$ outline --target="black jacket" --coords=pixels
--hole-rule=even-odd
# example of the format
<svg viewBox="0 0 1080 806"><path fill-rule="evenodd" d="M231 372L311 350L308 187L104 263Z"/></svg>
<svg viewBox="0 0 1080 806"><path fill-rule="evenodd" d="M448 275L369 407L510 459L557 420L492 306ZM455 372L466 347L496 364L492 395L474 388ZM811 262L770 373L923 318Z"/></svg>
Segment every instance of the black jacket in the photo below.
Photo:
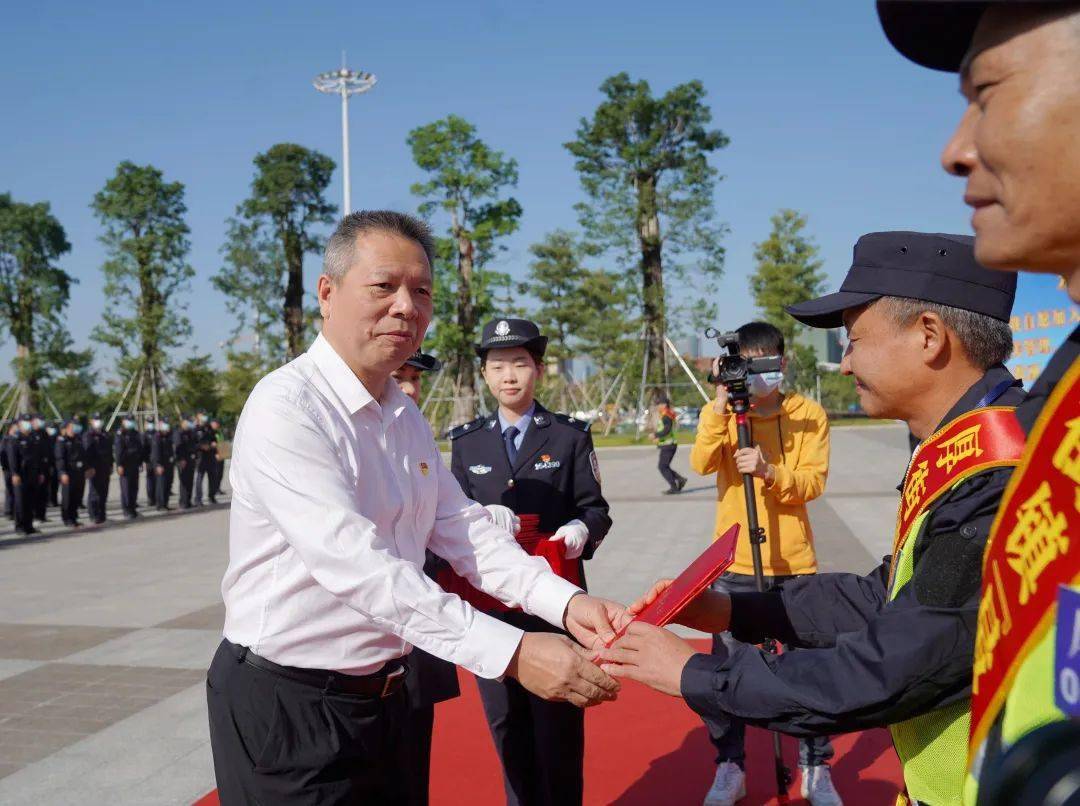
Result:
<svg viewBox="0 0 1080 806"><path fill-rule="evenodd" d="M611 527L608 505L602 494L599 471L588 423L560 414L551 413L537 403L532 421L525 432L514 468L510 466L497 414L471 421L451 431L452 451L451 469L466 495L482 504L499 504L508 507L518 514L535 514L540 516L540 532L553 532L569 521L579 519L588 527L589 537L582 555L583 561L591 558Z"/></svg>
<svg viewBox="0 0 1080 806"><path fill-rule="evenodd" d="M85 448L88 465L95 468L97 473L111 473L113 462L113 436L102 431L87 430L82 436L83 444Z"/></svg>
<svg viewBox="0 0 1080 806"><path fill-rule="evenodd" d="M84 473L87 466L86 450L82 441L78 436L71 437L61 434L57 436L54 452L56 466L58 474L77 474Z"/></svg>
<svg viewBox="0 0 1080 806"><path fill-rule="evenodd" d="M155 432L150 439L150 444L149 461L152 466L172 466L174 459L174 448L171 433L161 432Z"/></svg>
<svg viewBox="0 0 1080 806"><path fill-rule="evenodd" d="M177 462L182 461L190 462L195 459L197 447L193 430L186 430L179 428L172 432L172 441L174 452L174 457Z"/></svg>
<svg viewBox="0 0 1080 806"><path fill-rule="evenodd" d="M113 457L116 464L127 468L139 465L143 460L143 439L141 434L135 430L122 428L114 437L113 448Z"/></svg>
<svg viewBox="0 0 1080 806"><path fill-rule="evenodd" d="M974 476L936 502L914 547L914 574L893 602L886 599L891 557L868 575L836 573L803 576L779 586L775 592L732 595L731 633L746 644L726 656L694 655L684 669L680 686L687 703L701 714L732 714L750 723L800 736L847 732L893 723L969 697L980 590L982 553L999 503L1012 470L1004 467ZM987 393L1012 375L1001 365L991 369L965 393L943 420L942 425L974 408ZM750 645L772 636L800 651L773 657ZM1016 406L1025 396L1018 387L1008 388L993 405Z"/></svg>

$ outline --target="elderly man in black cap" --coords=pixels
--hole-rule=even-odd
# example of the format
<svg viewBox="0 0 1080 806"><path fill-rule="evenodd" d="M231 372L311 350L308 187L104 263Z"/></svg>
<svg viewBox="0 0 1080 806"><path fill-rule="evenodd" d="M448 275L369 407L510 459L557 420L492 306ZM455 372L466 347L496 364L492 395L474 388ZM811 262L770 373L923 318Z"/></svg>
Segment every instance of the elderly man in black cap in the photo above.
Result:
<svg viewBox="0 0 1080 806"><path fill-rule="evenodd" d="M1080 469L1077 464L1080 404L1080 331L1077 327L1051 358L1016 415L1029 437L1024 456L1004 499L986 551L974 669L967 803L1074 802L1080 777L1080 683L1080 547ZM972 208L978 259L992 269L1059 274L1072 302L1080 302L1080 98L1080 2L953 2L935 0L920 2L878 1L878 12L887 37L903 55L924 66L959 73L966 109L940 160L947 171L966 180L964 199Z"/></svg>
<svg viewBox="0 0 1080 806"><path fill-rule="evenodd" d="M699 714L730 713L752 724L804 736L889 726L902 761L908 792L921 802L960 805L964 771L963 754L970 714L971 675L982 553L996 509L1024 440L1011 409L1024 395L1002 362L1012 353L1012 337L1008 324L1015 288L1014 276L988 271L975 262L971 237L903 232L867 234L856 243L852 268L838 293L788 308L795 318L814 327L846 326L850 339L840 370L855 379L861 405L870 416L903 419L919 443L904 479L891 557L867 576L838 573L800 577L766 594L704 594L680 616L680 623L713 633L728 629L745 644L727 656L696 654L691 646L669 632L632 622L625 637L604 653L606 670L683 697ZM770 657L751 645L771 637L806 651ZM669 583L661 581L631 612L655 598Z"/></svg>
<svg viewBox="0 0 1080 806"><path fill-rule="evenodd" d="M559 575L584 586L584 561L590 559L611 527L588 423L546 410L534 397L536 384L542 373L547 339L532 321L504 317L486 323L476 349L487 386L498 403L497 412L452 429L452 471L468 497L487 506L497 523L511 520L511 530L528 552L545 556ZM581 710L564 703L545 702L511 679L492 680L476 678L496 748L503 765L505 790L509 806L572 806L583 801L584 718ZM469 596L467 584L464 594L482 609L527 632L556 632L556 628L520 610L508 610L490 597Z"/></svg>

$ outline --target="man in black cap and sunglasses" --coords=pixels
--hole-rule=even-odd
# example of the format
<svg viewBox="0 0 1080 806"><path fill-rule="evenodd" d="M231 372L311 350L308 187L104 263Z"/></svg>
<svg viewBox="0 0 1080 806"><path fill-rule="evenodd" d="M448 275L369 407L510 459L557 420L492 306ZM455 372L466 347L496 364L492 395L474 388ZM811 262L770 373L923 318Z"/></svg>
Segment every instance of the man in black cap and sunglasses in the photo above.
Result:
<svg viewBox="0 0 1080 806"><path fill-rule="evenodd" d="M1080 790L1080 633L1080 427L1080 327L1055 352L1016 414L1029 439L1024 455L1005 495L986 550L974 664L972 715L965 798L968 803L1071 803ZM940 159L946 171L965 180L964 201L972 207L976 254L984 266L1006 272L1029 271L1059 275L1072 303L1080 303L1080 34L1080 4L1074 0L1048 2L879 1L876 6L887 38L903 55L922 66L958 73L966 108Z"/></svg>
<svg viewBox="0 0 1080 806"><path fill-rule="evenodd" d="M855 379L861 405L869 416L904 420L919 443L905 475L895 529L892 555L867 576L839 573L801 576L767 593L725 594L708 591L680 616L679 623L709 632L728 630L743 644L725 656L701 654L670 632L632 622L625 637L603 653L605 670L683 697L700 715L730 714L752 724L802 736L847 732L871 727L889 726L902 761L908 791L921 802L960 805L964 773L963 750L968 732L972 664L982 553L997 506L1023 445L1023 436L1011 409L1024 398L1018 383L1001 363L1012 353L1009 323L1016 277L989 271L976 263L970 236L881 231L861 237L855 247L852 267L838 292L787 309L796 319L813 327L846 327L850 338L840 370ZM771 637L801 651L772 657L751 646ZM637 611L668 585L663 580L629 611Z"/></svg>

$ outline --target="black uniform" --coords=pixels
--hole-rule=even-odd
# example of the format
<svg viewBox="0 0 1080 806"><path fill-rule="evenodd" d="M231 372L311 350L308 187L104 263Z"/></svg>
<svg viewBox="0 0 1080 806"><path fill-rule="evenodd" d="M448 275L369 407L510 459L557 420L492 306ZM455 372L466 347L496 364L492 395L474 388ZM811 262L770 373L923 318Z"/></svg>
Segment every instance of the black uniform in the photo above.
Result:
<svg viewBox="0 0 1080 806"><path fill-rule="evenodd" d="M192 504L192 492L197 448L195 438L194 431L190 429L179 428L171 434L174 451L174 460L177 468L179 509L188 509Z"/></svg>
<svg viewBox="0 0 1080 806"><path fill-rule="evenodd" d="M37 499L44 480L44 466L40 448L41 440L34 437L35 431L19 431L7 443L8 464L13 475L13 509L16 531L23 533L34 533L33 521Z"/></svg>
<svg viewBox="0 0 1080 806"><path fill-rule="evenodd" d="M552 414L537 403L512 468L497 415L475 420L451 431L453 472L467 496L481 503L505 505L518 514L538 514L540 533L551 533L575 518L585 523L590 534L581 559L590 559L612 525L601 490L599 472L588 424L561 414ZM477 680L496 747L502 760L508 804L580 804L583 786L582 769L584 737L583 711L570 704L547 702L533 695L513 680ZM526 631L557 631L545 622L518 610L496 616Z"/></svg>
<svg viewBox="0 0 1080 806"><path fill-rule="evenodd" d="M9 461L8 444L14 440L14 435L9 433L5 432L0 440L0 467L2 467L5 486L4 515L10 519L14 517L14 494L11 477L12 473Z"/></svg>
<svg viewBox="0 0 1080 806"><path fill-rule="evenodd" d="M61 518L66 525L76 525L79 503L82 499L85 483L85 472L87 465L86 449L80 437L60 434L56 438L55 453L55 465L58 476L61 480ZM67 483L62 482L65 475L68 479Z"/></svg>
<svg viewBox="0 0 1080 806"><path fill-rule="evenodd" d="M142 434L143 461L145 476L145 491L147 506L156 505L156 486L154 464L151 457L153 440L157 432L156 427L146 427Z"/></svg>
<svg viewBox="0 0 1080 806"><path fill-rule="evenodd" d="M212 480L216 459L216 444L213 432L208 424L196 426L194 430L196 447L196 461L194 487L194 504L198 506L203 504L203 479L206 478L207 486L207 495L211 503L216 503Z"/></svg>
<svg viewBox="0 0 1080 806"><path fill-rule="evenodd" d="M157 509L167 509L171 494L174 458L174 451L171 433L159 431L153 434L151 438L150 460L149 464L154 482L154 502Z"/></svg>
<svg viewBox="0 0 1080 806"><path fill-rule="evenodd" d="M31 431L30 436L31 451L34 457L33 461L38 470L31 499L33 516L36 520L47 521L47 508L49 501L51 478L53 467L52 441L43 426Z"/></svg>
<svg viewBox="0 0 1080 806"><path fill-rule="evenodd" d="M214 428L212 424L209 427L212 440L213 440L213 459L209 479L209 496L211 501L216 503L216 498L220 491L224 473L224 459L221 458L219 450L222 434L220 428Z"/></svg>
<svg viewBox="0 0 1080 806"><path fill-rule="evenodd" d="M94 468L95 474L90 481L87 503L89 518L95 523L104 523L106 519L106 506L113 467L113 436L100 430L87 430L83 435L83 443L86 453L87 466Z"/></svg>
<svg viewBox="0 0 1080 806"><path fill-rule="evenodd" d="M123 428L114 436L114 451L113 455L118 471L122 468L124 473L119 477L122 505L125 515L130 518L137 517L137 500L139 488L139 471L143 456L142 437L136 430Z"/></svg>
<svg viewBox="0 0 1080 806"><path fill-rule="evenodd" d="M56 465L55 458L56 445L59 435L59 430L54 428L54 432L50 434L47 427L45 431L47 463L47 488L46 501L48 506L59 507L59 472Z"/></svg>

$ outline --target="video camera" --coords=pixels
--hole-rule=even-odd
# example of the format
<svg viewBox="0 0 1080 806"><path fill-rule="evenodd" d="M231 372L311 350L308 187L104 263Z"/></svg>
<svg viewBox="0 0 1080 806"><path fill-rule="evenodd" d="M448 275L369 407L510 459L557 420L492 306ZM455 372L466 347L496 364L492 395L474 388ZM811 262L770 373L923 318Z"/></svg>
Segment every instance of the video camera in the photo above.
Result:
<svg viewBox="0 0 1080 806"><path fill-rule="evenodd" d="M712 384L722 383L726 388L731 401L748 401L750 396L747 381L747 375L781 371L781 359L777 357L767 357L747 358L740 353L740 341L738 331L721 332L709 326L705 331L706 338L715 339L720 347L719 374L715 376L711 371L707 379Z"/></svg>

